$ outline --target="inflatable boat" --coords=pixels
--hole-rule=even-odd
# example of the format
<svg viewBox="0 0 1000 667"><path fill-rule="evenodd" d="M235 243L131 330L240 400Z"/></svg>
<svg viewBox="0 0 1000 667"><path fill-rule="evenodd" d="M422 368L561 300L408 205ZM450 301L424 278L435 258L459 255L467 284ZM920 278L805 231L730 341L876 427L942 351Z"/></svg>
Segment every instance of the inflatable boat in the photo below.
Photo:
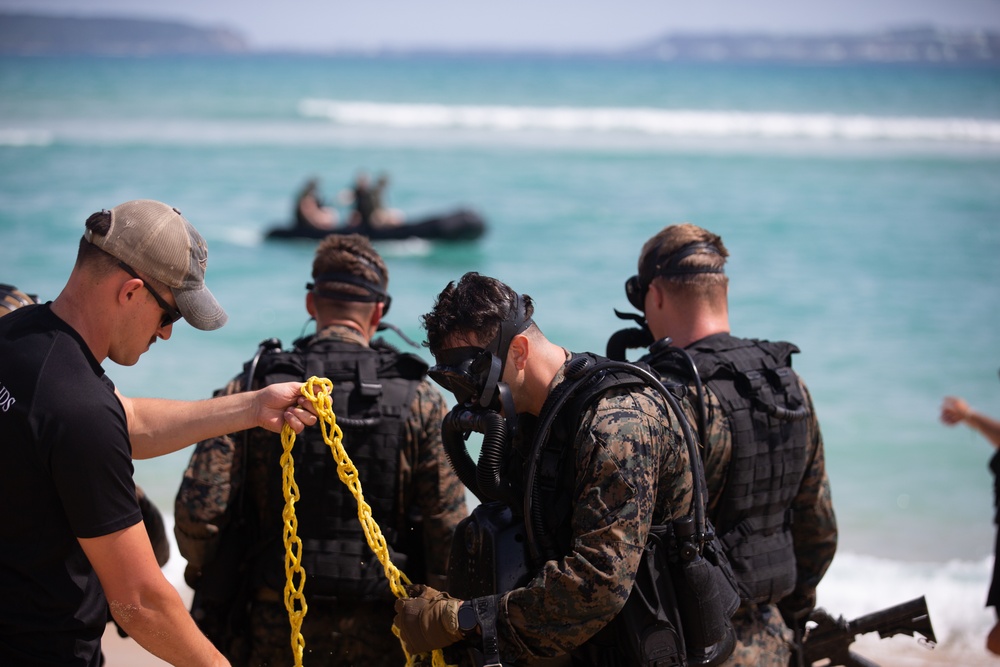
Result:
<svg viewBox="0 0 1000 667"><path fill-rule="evenodd" d="M373 228L343 226L327 229L290 225L270 229L266 234L266 239L321 239L330 234L362 234L374 241L385 240L402 240L416 238L437 241L473 241L483 236L486 230L486 224L482 217L473 211L466 209L459 209L448 213L423 218L395 226Z"/></svg>

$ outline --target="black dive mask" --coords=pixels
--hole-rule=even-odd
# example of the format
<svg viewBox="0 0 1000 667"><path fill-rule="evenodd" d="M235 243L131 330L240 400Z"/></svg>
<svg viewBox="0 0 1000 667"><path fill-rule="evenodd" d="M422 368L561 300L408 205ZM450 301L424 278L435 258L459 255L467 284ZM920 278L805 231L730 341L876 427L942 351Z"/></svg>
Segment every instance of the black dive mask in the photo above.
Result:
<svg viewBox="0 0 1000 667"><path fill-rule="evenodd" d="M680 261L691 255L703 252L709 254L722 255L713 244L702 242L695 242L683 246L673 253L664 257L660 257L658 246L648 253L638 274L631 277L625 282L625 290L628 301L634 307L641 312L645 312L645 300L650 284L655 277L660 276L668 277L672 276L715 273L720 274L725 272L723 267L679 267Z"/></svg>
<svg viewBox="0 0 1000 667"><path fill-rule="evenodd" d="M428 374L434 381L455 395L459 405L466 405L474 409L488 409L499 412L502 408L500 386L510 343L514 336L524 332L533 322L526 316L524 302L520 295L516 295L516 299L509 316L503 321L495 338L484 348L469 346L446 349L435 355L437 364L429 369Z"/></svg>
<svg viewBox="0 0 1000 667"><path fill-rule="evenodd" d="M306 289L318 296L335 300L355 302L384 302L383 317L388 314L391 303L391 296L379 285L363 279L353 274L345 273L331 273L314 277L315 282L306 283ZM328 283L326 282L344 283L363 288L369 293L365 295L352 294L334 290L324 290L317 287L317 283ZM369 262L369 265L379 273L378 268Z"/></svg>
<svg viewBox="0 0 1000 667"><path fill-rule="evenodd" d="M502 362L490 352L481 348L469 346L444 350L437 355L437 364L428 370L428 374L432 379L455 396L459 405L482 408L491 408L502 373Z"/></svg>

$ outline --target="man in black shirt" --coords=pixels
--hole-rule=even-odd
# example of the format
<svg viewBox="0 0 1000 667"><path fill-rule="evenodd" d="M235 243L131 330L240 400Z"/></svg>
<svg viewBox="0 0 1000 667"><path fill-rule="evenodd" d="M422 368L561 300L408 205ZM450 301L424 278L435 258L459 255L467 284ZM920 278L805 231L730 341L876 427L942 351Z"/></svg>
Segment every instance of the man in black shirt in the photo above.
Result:
<svg viewBox="0 0 1000 667"><path fill-rule="evenodd" d="M100 641L106 625L108 607L118 624L146 649L174 665L226 665L226 661L197 630L176 590L163 576L145 531L132 477L132 460L170 453L204 438L255 426L278 430L287 422L296 432L317 420L294 382L270 386L260 391L197 402L127 398L119 393L100 365L106 359L132 366L157 338L169 339L173 324L182 317L198 329L213 330L225 324L226 315L203 283L208 253L204 239L176 209L152 200L137 200L89 216L74 269L56 301L23 307L0 319L0 446L6 460L0 471L0 617L0 665L75 665L94 667L100 664Z"/></svg>

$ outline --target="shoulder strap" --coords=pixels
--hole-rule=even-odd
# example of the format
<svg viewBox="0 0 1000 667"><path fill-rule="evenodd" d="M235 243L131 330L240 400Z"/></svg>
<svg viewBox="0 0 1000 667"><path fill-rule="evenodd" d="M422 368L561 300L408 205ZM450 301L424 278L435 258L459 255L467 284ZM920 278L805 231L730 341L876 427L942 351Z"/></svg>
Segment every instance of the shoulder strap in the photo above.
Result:
<svg viewBox="0 0 1000 667"><path fill-rule="evenodd" d="M565 467L566 447L572 442L572 438L551 438L554 424L562 413L570 417L578 416L605 393L613 388L642 385L651 387L661 395L681 426L691 461L694 493L692 512L696 532L701 539L706 533L705 509L707 500L707 489L697 445L686 418L676 399L652 373L636 364L614 361L588 353L574 356L566 366L566 381L554 390L543 407L528 464L527 485L525 493L525 516L529 553L534 560L555 552L556 547L550 535L543 534L544 518L542 494L556 492ZM572 398L572 410L565 409Z"/></svg>

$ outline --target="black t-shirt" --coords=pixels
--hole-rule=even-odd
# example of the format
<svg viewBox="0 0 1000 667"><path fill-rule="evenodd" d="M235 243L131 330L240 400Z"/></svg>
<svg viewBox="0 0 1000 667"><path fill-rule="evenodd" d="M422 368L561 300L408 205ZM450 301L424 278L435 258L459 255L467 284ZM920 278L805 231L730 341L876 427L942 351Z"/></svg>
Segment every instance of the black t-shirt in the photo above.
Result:
<svg viewBox="0 0 1000 667"><path fill-rule="evenodd" d="M132 477L133 467L125 413L99 363L76 331L53 314L48 304L24 307L0 319L0 509L0 665L99 665L100 641L108 619L106 599L97 578L77 539L103 536L134 525L141 520Z"/></svg>

